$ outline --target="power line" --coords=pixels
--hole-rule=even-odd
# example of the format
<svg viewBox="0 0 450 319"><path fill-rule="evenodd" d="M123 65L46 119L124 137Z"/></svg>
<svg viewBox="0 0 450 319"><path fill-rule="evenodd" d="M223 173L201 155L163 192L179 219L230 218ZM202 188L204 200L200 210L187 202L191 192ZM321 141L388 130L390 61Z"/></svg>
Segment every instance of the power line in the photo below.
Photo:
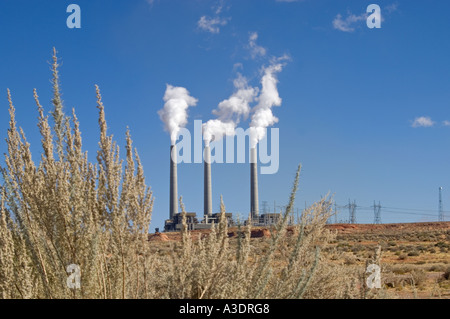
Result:
<svg viewBox="0 0 450 319"><path fill-rule="evenodd" d="M431 212L435 212L435 210L425 209L397 208L399 207L386 207L380 205L384 212L392 214L412 215L419 216L429 216L436 217L436 213L432 214ZM353 216L355 216L355 222L356 220L356 209L363 211L374 211L374 206L359 206L354 203L349 202L349 204L345 205L335 205L335 209L342 208L349 209L350 221L351 222ZM443 219L445 220L445 216L450 213L449 211L442 211L443 215ZM355 207L352 206L355 205Z"/></svg>
<svg viewBox="0 0 450 319"><path fill-rule="evenodd" d="M436 217L436 214L419 213L409 212L400 211L396 211L384 210L386 212L394 214L405 214L409 215L424 216L431 216Z"/></svg>
<svg viewBox="0 0 450 319"><path fill-rule="evenodd" d="M430 213L435 212L435 210L427 209L420 209L404 208L392 207L382 206L383 209L397 210L408 211L414 211L419 212ZM373 206L358 206L356 207L360 210L368 210L373 211ZM343 206L339 206L338 204L338 208L348 208L348 205ZM449 214L450 212L450 211L443 211L444 214ZM436 214L433 214L433 216L436 216Z"/></svg>
<svg viewBox="0 0 450 319"><path fill-rule="evenodd" d="M349 198L349 203L346 205L339 205L335 200L334 205L334 223L338 223L338 217L339 209L348 209L349 213L349 217L348 221L340 221L343 222L347 222L351 224L357 224L356 212L357 210L368 213L373 211L373 224L382 224L381 213L381 209L390 215L409 215L427 217L432 217L436 218L436 210L430 209L405 208L385 206L381 206L379 201L377 205L375 200L373 206L358 206L355 199L352 203ZM439 215L438 217L439 221L444 221L450 217L450 211L443 211L442 190L442 186L439 189L439 207L438 211ZM275 213L277 208L283 210L287 206L278 206L274 200L274 211ZM263 207L267 206L264 210L268 212L268 204L263 202ZM307 208L307 204L305 201L305 209Z"/></svg>
<svg viewBox="0 0 450 319"><path fill-rule="evenodd" d="M383 208L393 209L406 210L410 211L427 212L435 212L435 209L420 209L406 208L390 207L385 207ZM445 213L449 213L448 211Z"/></svg>

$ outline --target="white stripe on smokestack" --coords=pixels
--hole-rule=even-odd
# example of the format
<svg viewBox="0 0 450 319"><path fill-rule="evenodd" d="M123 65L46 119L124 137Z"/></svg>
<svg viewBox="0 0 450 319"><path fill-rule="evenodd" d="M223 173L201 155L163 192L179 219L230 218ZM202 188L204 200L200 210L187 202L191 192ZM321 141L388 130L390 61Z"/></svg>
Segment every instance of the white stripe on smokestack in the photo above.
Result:
<svg viewBox="0 0 450 319"><path fill-rule="evenodd" d="M178 212L178 208L177 181L177 150L176 145L171 145L170 150L170 205L170 219L174 219L173 218Z"/></svg>
<svg viewBox="0 0 450 319"><path fill-rule="evenodd" d="M256 147L252 148L251 147L250 160L251 182L251 214L252 218L256 218L259 216L258 197L258 185L257 164L257 152Z"/></svg>
<svg viewBox="0 0 450 319"><path fill-rule="evenodd" d="M212 194L211 173L211 153L210 148L209 146L205 146L204 151L204 215L210 217L212 216Z"/></svg>

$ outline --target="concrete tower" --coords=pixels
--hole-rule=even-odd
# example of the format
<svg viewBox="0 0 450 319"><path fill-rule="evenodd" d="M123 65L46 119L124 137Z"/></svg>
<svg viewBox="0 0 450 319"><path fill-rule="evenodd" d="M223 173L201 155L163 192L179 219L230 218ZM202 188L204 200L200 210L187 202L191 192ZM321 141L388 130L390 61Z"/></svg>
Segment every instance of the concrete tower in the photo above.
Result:
<svg viewBox="0 0 450 319"><path fill-rule="evenodd" d="M251 179L250 183L251 189L251 200L250 198L251 204L251 215L253 219L257 218L259 216L258 197L258 185L257 162L257 151L256 147L251 149L250 154L250 169Z"/></svg>
<svg viewBox="0 0 450 319"><path fill-rule="evenodd" d="M211 172L211 151L209 146L205 146L204 151L204 216L207 217L205 216L211 217L212 215L212 195Z"/></svg>
<svg viewBox="0 0 450 319"><path fill-rule="evenodd" d="M177 182L177 150L176 145L171 145L170 150L170 155L171 153L170 160L170 219L174 219L173 218L178 212L178 205Z"/></svg>

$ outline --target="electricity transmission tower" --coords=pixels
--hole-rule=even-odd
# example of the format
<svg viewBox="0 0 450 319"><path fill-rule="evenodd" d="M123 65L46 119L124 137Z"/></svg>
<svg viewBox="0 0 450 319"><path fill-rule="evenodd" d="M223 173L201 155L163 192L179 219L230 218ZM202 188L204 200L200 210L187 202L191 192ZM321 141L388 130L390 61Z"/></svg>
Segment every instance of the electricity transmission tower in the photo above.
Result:
<svg viewBox="0 0 450 319"><path fill-rule="evenodd" d="M269 213L269 209L268 202L266 201L262 201L262 206L263 214L267 214Z"/></svg>
<svg viewBox="0 0 450 319"><path fill-rule="evenodd" d="M352 204L349 199L348 209L349 207L349 223L352 224L356 224L356 209L357 205L355 200Z"/></svg>
<svg viewBox="0 0 450 319"><path fill-rule="evenodd" d="M443 202L442 204L442 189L444 188L440 187L439 188L439 221L444 221Z"/></svg>
<svg viewBox="0 0 450 319"><path fill-rule="evenodd" d="M373 204L374 212L374 224L381 224L381 206L380 201L377 206L374 200L374 206Z"/></svg>

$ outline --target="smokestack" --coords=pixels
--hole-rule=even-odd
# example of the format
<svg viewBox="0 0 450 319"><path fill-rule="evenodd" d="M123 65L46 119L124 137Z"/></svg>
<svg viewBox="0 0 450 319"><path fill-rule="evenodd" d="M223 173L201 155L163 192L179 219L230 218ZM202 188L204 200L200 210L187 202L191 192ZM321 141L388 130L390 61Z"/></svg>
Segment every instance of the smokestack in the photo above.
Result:
<svg viewBox="0 0 450 319"><path fill-rule="evenodd" d="M170 205L170 219L174 219L173 218L178 212L178 207L177 180L177 150L176 145L171 145L170 150Z"/></svg>
<svg viewBox="0 0 450 319"><path fill-rule="evenodd" d="M204 151L204 215L210 217L212 216L212 196L211 175L211 153L210 148L209 146L205 146Z"/></svg>
<svg viewBox="0 0 450 319"><path fill-rule="evenodd" d="M251 214L252 218L256 218L259 216L258 197L258 185L257 164L257 152L256 147L252 148L251 149L250 158L250 162L251 184Z"/></svg>

